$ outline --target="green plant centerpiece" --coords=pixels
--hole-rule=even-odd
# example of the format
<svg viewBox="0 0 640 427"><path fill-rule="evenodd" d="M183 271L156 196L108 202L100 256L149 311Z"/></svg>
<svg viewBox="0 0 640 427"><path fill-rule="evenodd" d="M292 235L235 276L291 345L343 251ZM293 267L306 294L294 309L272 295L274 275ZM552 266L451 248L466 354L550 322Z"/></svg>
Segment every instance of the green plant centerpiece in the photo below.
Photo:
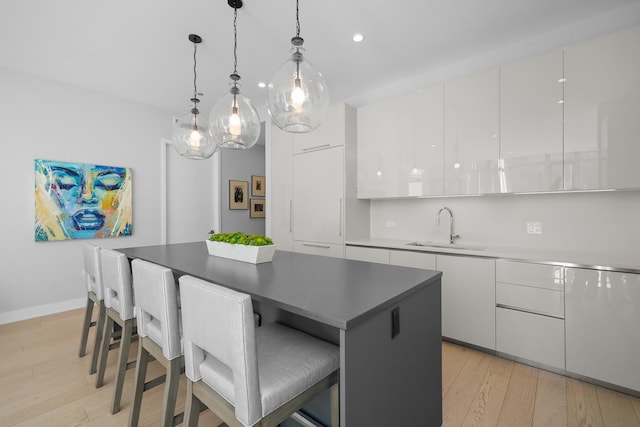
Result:
<svg viewBox="0 0 640 427"><path fill-rule="evenodd" d="M273 245L272 239L258 234L249 235L241 232L236 232L234 233L222 233L212 234L209 238L210 241L223 242L233 244L238 244L252 246L262 246Z"/></svg>
<svg viewBox="0 0 640 427"><path fill-rule="evenodd" d="M251 235L240 232L232 233L219 233L210 235L206 242L208 250L210 255L220 257L256 264L271 261L275 252L275 246L272 240L268 237L262 235L256 234Z"/></svg>

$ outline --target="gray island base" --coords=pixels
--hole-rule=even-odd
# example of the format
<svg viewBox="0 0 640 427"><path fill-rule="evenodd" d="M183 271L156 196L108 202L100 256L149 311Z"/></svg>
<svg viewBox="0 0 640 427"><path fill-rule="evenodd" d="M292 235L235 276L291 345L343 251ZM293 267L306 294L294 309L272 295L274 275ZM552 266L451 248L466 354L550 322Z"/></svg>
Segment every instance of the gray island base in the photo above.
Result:
<svg viewBox="0 0 640 427"><path fill-rule="evenodd" d="M255 310L261 313L264 321L278 321L305 331L340 346L340 426L345 427L402 426L440 426L442 422L441 297L441 272L280 251L276 251L272 262L257 265L209 256L204 242L117 249L130 259L139 258L171 268L176 276L188 274L252 295Z"/></svg>

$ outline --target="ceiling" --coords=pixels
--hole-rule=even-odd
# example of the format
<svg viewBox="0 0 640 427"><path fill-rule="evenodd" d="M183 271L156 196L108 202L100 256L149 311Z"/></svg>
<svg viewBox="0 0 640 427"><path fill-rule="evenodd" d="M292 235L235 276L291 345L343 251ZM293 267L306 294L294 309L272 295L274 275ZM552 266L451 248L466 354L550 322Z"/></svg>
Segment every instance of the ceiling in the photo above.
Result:
<svg viewBox="0 0 640 427"><path fill-rule="evenodd" d="M176 115L187 112L193 89L193 48L187 37L190 32L198 34L204 39L198 50L198 86L206 112L228 88L228 76L233 70L233 11L224 0L12 0L4 0L0 6L0 66L162 108ZM306 58L326 76L332 100L354 100L380 86L502 48L584 22L607 22L610 30L640 24L640 0L406 0L402 2L374 0L300 0L301 35L305 40ZM290 39L295 33L295 0L244 0L244 7L238 11L238 72L242 77L242 91L263 112L265 89L259 89L256 83L267 80L289 56ZM351 39L356 31L365 35L364 42L356 44Z"/></svg>

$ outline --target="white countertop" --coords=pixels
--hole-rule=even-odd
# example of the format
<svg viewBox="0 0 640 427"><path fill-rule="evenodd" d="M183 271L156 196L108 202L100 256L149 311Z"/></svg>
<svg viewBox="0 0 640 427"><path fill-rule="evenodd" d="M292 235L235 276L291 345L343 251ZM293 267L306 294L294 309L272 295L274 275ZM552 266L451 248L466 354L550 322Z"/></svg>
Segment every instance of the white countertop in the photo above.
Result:
<svg viewBox="0 0 640 427"><path fill-rule="evenodd" d="M467 246L478 246L484 249L472 249L406 245L417 240L401 240L370 238L347 240L346 246L360 246L391 249L397 249L421 252L462 255L534 262L572 267L594 268L596 269L640 273L640 254L636 256L621 254L580 252L572 251L491 246L485 246L476 244ZM465 246L463 242L459 246Z"/></svg>

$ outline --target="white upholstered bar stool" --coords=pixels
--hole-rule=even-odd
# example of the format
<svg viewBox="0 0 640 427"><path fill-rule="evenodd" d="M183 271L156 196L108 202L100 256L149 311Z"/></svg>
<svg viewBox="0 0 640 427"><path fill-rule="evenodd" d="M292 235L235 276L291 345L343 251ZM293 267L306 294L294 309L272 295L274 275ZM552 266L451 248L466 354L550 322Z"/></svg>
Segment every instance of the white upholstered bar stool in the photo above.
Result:
<svg viewBox="0 0 640 427"><path fill-rule="evenodd" d="M119 411L126 370L135 367L135 361L128 363L128 359L131 341L137 338L134 334L135 324L131 268L127 257L119 252L103 248L100 253L101 259L102 282L104 287L104 302L106 309L106 318L102 335L102 343L100 353L100 360L96 377L96 388L103 385L109 350L119 346L119 352L113 398L111 408L111 414ZM115 323L121 326L120 337L119 341L111 343Z"/></svg>
<svg viewBox="0 0 640 427"><path fill-rule="evenodd" d="M338 426L338 386L339 352L338 347L286 326L274 323L255 328L253 318L251 296L189 276L183 276L179 278L182 310L185 365L187 380L187 397L185 409L185 425L196 426L202 405L208 407L229 426L276 426L326 389L331 389L332 425Z"/></svg>
<svg viewBox="0 0 640 427"><path fill-rule="evenodd" d="M106 316L106 312L104 304L103 287L101 278L100 257L100 247L90 244L82 244L83 260L83 276L85 280L87 288L87 301L86 308L82 330L79 357L83 357L86 353L86 349L89 331L91 327L95 326L95 339L90 364L89 373L92 374L96 372L103 329ZM98 306L97 322L91 322L94 306Z"/></svg>
<svg viewBox="0 0 640 427"><path fill-rule="evenodd" d="M178 288L171 270L167 268L137 258L131 262L133 280L139 349L136 364L136 378L128 426L138 426L143 392L165 381L161 426L169 427L182 421L182 413L174 417L179 378L184 365L178 304ZM147 366L150 354L167 369L167 374L145 383Z"/></svg>

